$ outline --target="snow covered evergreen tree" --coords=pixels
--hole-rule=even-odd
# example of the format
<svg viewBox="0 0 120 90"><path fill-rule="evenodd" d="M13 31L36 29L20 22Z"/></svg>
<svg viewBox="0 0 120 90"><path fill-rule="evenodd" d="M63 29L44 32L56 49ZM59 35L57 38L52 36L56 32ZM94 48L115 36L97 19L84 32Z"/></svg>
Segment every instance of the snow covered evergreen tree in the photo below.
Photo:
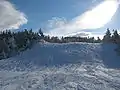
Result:
<svg viewBox="0 0 120 90"><path fill-rule="evenodd" d="M113 33L112 37L112 41L115 43L120 43L120 36L117 31L116 29Z"/></svg>
<svg viewBox="0 0 120 90"><path fill-rule="evenodd" d="M111 42L111 33L109 29L110 28L108 28L106 33L104 37L103 38L103 42Z"/></svg>

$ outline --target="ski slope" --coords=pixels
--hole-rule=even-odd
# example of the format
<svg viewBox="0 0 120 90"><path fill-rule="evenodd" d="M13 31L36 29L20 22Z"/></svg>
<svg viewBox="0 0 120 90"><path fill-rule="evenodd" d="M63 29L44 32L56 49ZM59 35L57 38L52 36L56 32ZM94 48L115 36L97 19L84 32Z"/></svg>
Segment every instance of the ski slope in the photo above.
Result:
<svg viewBox="0 0 120 90"><path fill-rule="evenodd" d="M120 90L120 69L119 71L120 65L120 56L117 55L115 51L114 51L117 46L113 44L101 44L80 43L74 43L60 44L42 43L38 43L31 49L24 52L17 56L7 59L1 60L0 63L0 90Z"/></svg>

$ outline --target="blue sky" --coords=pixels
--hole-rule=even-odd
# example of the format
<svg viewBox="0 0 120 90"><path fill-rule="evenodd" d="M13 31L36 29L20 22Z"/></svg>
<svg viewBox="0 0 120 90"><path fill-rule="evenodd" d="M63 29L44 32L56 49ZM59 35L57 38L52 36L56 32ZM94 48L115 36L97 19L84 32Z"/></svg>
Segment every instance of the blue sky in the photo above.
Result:
<svg viewBox="0 0 120 90"><path fill-rule="evenodd" d="M30 0L32 1L28 0L23 1L19 0L11 0L12 3L15 4L15 5L17 8L18 9L26 14L28 19L29 20L27 25L24 25L24 27L28 27L28 28L30 27L35 28L39 28L41 24L42 24L48 20L52 19L52 17L64 17L68 19L71 19L76 16L83 12L90 7L91 7L91 1L89 0L83 1L85 0L65 0L67 1L63 0L49 0L51 1L45 0Z"/></svg>
<svg viewBox="0 0 120 90"><path fill-rule="evenodd" d="M20 29L27 28L33 28L35 30L40 29L38 28L42 27L44 32L46 33L50 31L48 30L52 30L57 28L61 26L61 27L68 22L73 23L71 20L73 20L80 16L81 15L85 12L95 7L105 0L48 0L50 1L46 0L11 0L9 3L13 5L14 5L14 9L19 12L24 14L23 17L24 19L25 17L26 21L22 19L21 22L24 21L20 26ZM104 33L107 27L112 28L119 29L120 25L119 26L120 20L120 13L119 15L120 10L118 9L111 21L103 27L102 27L98 29L88 29L80 30L80 32L85 33L87 32L98 35ZM65 31L68 32L69 34L69 31ZM2 0L4 1L6 0ZM17 29L19 29L18 27ZM62 32L64 32L63 30ZM91 22L92 24L92 21ZM53 26L50 26L51 25Z"/></svg>

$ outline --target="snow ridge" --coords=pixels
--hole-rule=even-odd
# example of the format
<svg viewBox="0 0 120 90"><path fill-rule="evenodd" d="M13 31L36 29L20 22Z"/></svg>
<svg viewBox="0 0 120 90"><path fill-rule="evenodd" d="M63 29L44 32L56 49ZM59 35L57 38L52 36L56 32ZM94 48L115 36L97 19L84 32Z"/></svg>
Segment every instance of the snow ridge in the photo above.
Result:
<svg viewBox="0 0 120 90"><path fill-rule="evenodd" d="M120 70L118 70L120 66L120 57L118 56L114 50L117 46L113 44L100 44L77 43L59 44L43 43L39 43L34 46L31 50L28 50L15 57L10 58L5 60L1 60L0 63L0 90L119 90L120 88Z"/></svg>

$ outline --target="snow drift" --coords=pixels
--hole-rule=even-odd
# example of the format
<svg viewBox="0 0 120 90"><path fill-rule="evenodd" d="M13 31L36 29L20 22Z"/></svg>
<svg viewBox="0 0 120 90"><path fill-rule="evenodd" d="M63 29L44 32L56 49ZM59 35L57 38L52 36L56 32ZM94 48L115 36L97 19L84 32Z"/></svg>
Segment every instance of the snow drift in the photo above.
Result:
<svg viewBox="0 0 120 90"><path fill-rule="evenodd" d="M113 44L98 44L78 43L58 44L50 44L52 43L43 44L39 43L34 46L31 50L28 50L15 57L3 60L0 61L0 90L119 90L120 88L120 77L119 73L120 73L119 69L120 65L120 58L116 53L114 50L117 46Z"/></svg>

